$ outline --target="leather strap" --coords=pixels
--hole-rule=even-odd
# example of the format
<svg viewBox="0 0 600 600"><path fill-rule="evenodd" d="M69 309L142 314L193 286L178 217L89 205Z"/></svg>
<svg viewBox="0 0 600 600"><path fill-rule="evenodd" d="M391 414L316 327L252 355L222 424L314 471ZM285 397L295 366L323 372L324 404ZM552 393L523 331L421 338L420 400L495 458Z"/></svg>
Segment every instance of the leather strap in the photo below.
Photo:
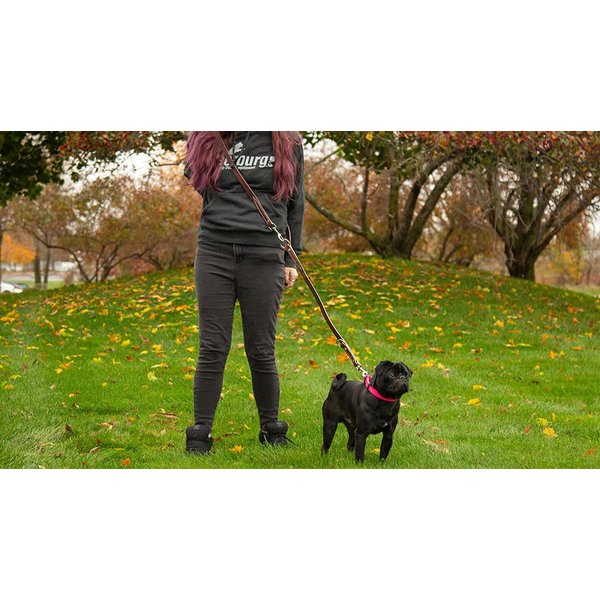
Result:
<svg viewBox="0 0 600 600"><path fill-rule="evenodd" d="M293 250L290 239L283 237L267 213L254 192L241 173L235 164L223 139L219 132L213 132L217 140L220 144L224 152L225 157L233 173L254 204L266 225L269 229L278 235L282 247L290 256L314 297L318 305L323 317L339 344L348 356L354 367L363 373L363 377L369 374L362 366L350 348L333 323L315 287L294 250Z"/></svg>

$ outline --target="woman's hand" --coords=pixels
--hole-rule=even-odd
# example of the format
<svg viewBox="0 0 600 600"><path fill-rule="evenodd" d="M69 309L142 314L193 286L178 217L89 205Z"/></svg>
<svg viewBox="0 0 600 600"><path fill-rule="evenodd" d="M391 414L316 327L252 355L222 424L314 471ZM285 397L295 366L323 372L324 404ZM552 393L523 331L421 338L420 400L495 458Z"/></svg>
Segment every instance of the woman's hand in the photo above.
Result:
<svg viewBox="0 0 600 600"><path fill-rule="evenodd" d="M294 268L288 267L284 267L284 284L286 288L293 286L298 277L298 271Z"/></svg>

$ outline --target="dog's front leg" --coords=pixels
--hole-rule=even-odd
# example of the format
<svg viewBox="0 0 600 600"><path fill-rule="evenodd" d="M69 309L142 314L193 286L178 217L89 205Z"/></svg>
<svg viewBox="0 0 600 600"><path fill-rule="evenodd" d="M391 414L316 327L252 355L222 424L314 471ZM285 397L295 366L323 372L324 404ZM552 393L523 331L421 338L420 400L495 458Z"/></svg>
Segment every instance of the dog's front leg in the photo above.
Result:
<svg viewBox="0 0 600 600"><path fill-rule="evenodd" d="M388 455L393 443L393 436L394 430L390 425L383 430L383 436L381 442L379 455L381 460L385 460Z"/></svg>
<svg viewBox="0 0 600 600"><path fill-rule="evenodd" d="M355 435L355 458L356 462L364 462L366 439L369 433L361 431L357 429Z"/></svg>

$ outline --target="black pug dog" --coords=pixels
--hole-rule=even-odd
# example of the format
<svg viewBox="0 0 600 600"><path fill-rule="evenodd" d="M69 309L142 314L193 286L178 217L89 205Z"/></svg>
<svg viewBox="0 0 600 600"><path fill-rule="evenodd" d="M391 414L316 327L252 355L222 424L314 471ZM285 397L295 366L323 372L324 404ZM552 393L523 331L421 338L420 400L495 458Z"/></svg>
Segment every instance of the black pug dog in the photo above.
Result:
<svg viewBox="0 0 600 600"><path fill-rule="evenodd" d="M349 451L354 450L356 462L363 462L367 435L383 433L379 454L381 461L387 458L393 442L393 434L397 425L401 396L409 391L409 380L412 375L412 370L402 362L381 361L377 366L373 378L366 377L364 381L348 381L346 374L340 373L333 380L328 396L323 404L323 439L322 454L326 454L331 446L337 427L340 422L346 426L349 436L347 447Z"/></svg>

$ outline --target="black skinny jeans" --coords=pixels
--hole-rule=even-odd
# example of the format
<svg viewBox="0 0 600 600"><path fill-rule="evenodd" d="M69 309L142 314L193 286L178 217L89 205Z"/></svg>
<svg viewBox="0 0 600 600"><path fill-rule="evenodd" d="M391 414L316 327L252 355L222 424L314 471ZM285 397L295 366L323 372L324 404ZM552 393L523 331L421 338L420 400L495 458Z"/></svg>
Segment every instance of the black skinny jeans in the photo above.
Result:
<svg viewBox="0 0 600 600"><path fill-rule="evenodd" d="M196 367L193 391L195 423L212 427L215 413L222 389L225 364L231 346L232 330L235 302L239 299L243 326L244 346L252 377L252 386L258 410L261 427L278 419L280 390L275 353L276 322L284 285L284 250L276 247L255 246L201 241L197 244L194 272L199 321L199 355Z"/></svg>

